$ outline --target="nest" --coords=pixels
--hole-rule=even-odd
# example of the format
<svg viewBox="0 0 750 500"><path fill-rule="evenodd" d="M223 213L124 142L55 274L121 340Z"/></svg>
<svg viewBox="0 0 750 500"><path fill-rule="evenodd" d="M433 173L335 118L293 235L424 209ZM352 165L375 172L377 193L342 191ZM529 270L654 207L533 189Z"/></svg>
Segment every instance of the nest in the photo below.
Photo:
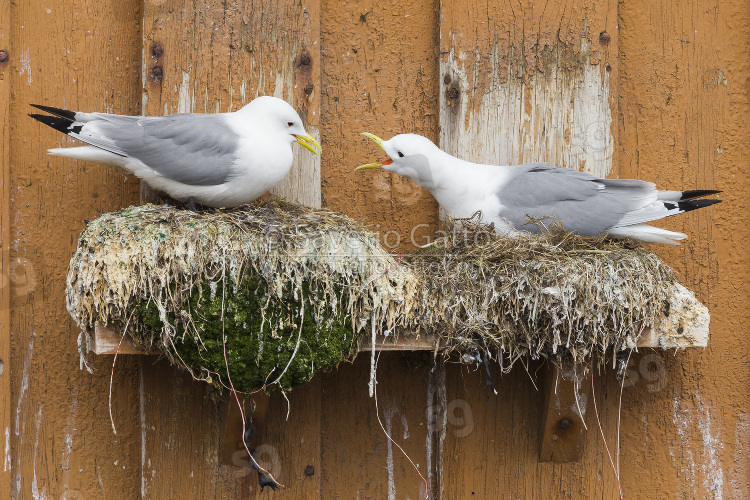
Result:
<svg viewBox="0 0 750 500"><path fill-rule="evenodd" d="M411 258L412 267L421 285L410 301L415 304L413 328L418 326L435 331L446 347L445 354L458 351L465 362L480 362L483 356L498 361L506 374L516 361L526 356L582 364L595 354L602 361L634 346L644 329L653 325L669 303L671 289L677 283L672 271L654 254L632 242L583 237L566 231L557 223L540 219L530 220L529 224L540 226L540 233L511 238L497 236L492 227L480 224L476 214L473 219L450 225L450 231L423 252Z"/></svg>
<svg viewBox="0 0 750 500"><path fill-rule="evenodd" d="M240 391L277 385L286 390L308 381L317 370L328 368L356 355L361 335L436 335L448 354L457 352L464 362L498 361L505 372L521 357L565 357L580 362L595 354L609 356L633 344L643 328L651 325L667 301L667 290L674 282L673 272L654 255L642 249L630 249L621 242L584 238L553 228L539 235L513 239L497 237L492 228L470 221L452 227L431 246L398 262L379 245L376 236L341 214L270 200L251 207L195 213L166 206L145 205L105 214L89 224L80 239L68 273L67 302L69 312L83 330L92 328L97 322L126 330L134 342L150 350L159 350L198 378L220 386L231 380Z"/></svg>

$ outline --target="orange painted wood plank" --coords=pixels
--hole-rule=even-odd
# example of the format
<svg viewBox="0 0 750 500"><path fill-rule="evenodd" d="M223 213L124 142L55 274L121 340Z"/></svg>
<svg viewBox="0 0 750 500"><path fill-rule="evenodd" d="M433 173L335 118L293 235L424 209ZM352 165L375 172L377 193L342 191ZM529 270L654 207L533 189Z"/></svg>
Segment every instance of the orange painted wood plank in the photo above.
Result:
<svg viewBox="0 0 750 500"><path fill-rule="evenodd" d="M603 176L617 177L615 149L618 108L618 5L616 1L594 2L589 0L498 2L478 0L440 0L440 146L451 154L470 161L504 165L543 161ZM481 365L469 372L456 366L448 367L446 378L447 405L457 409L451 414L455 422L471 423L454 429L446 425L440 489L444 498L555 498L568 496L609 497L617 491L602 465L599 436L590 432L585 438L588 452L576 466L592 474L576 474L570 466L539 462L541 407L544 402L535 386L537 363L530 363L528 375L521 365L502 378L493 362L488 375ZM494 380L497 395L487 386L487 376ZM594 474L609 478L604 481L593 479Z"/></svg>
<svg viewBox="0 0 750 500"><path fill-rule="evenodd" d="M0 492L10 498L102 498L113 494L136 499L140 490L136 358L121 358L114 375L112 413L119 434L113 435L108 413L108 390L112 361L79 351L78 339L80 332L65 309L65 287L68 264L86 220L137 201L137 184L121 172L105 166L47 156L46 149L74 145L74 141L28 117L32 103L82 110L138 114L141 94L139 73L141 10L139 1L103 2L87 0L54 3L30 0L22 2L5 2L1 8L6 16L10 4L9 33L4 31L0 42L10 53L2 85L10 87L10 111L1 124L10 141L1 154L10 156L10 172L4 164L3 203L10 206L10 213L3 211L2 231L11 238L3 241L3 255L10 249L10 324L12 347L9 361L11 394L11 410L10 447L11 487ZM0 97L5 110L9 99Z"/></svg>
<svg viewBox="0 0 750 500"><path fill-rule="evenodd" d="M319 138L321 53L319 1L311 0L243 0L233 3L212 0L189 5L177 0L146 0L145 5L143 41L143 74L144 108L147 115L160 115L181 112L218 112L235 111L259 95L273 95L289 101L301 115L308 133ZM240 460L241 467L221 462L221 444L229 439L220 421L223 410L231 411L232 406L206 403L211 391L205 383L193 388L179 387L168 390L161 385L165 379L186 379L173 368L163 363L152 366L144 361L145 411L144 456L142 471L147 498L166 498L174 494L186 498L253 498L258 494L257 473L247 468L247 460ZM274 194L315 207L321 204L320 158L297 146L293 148L295 160L289 176L273 190ZM288 465L302 455L319 456L319 441L309 431L319 432L319 410L303 414L307 424L303 444L292 445L277 479L299 498L317 498L316 478L306 480L304 491L297 488L301 483L287 479ZM275 413L272 400L265 429L257 429L259 438L280 428L291 444L303 427L287 427L285 417ZM169 408L188 408L192 418L176 421L171 419ZM174 443L171 449L161 447L162 442ZM315 400L314 386L310 386L310 399ZM302 418L299 411L289 418ZM276 451L284 446L276 444Z"/></svg>
<svg viewBox="0 0 750 500"><path fill-rule="evenodd" d="M739 243L750 239L746 203L750 187L750 135L747 128L750 121L750 68L747 63L747 40L735 39L735 34L750 30L750 4L745 1L676 2L657 0L619 3L620 49L620 117L618 129L621 177L637 177L655 181L661 188L722 189L721 204L660 221L660 227L690 235L679 247L658 246L655 250L711 312L711 337L709 349L660 357L650 353L632 361L631 371L638 382L623 394L622 435L640 438L622 440L621 461L624 498L647 494L653 497L675 498L750 497L747 467L735 465L748 450L748 416L744 408L750 408L750 364L741 353L750 351L746 325L750 322L750 294L746 293L750 275L750 252Z"/></svg>
<svg viewBox="0 0 750 500"><path fill-rule="evenodd" d="M10 79L10 2L5 2L0 5L0 123L2 127L0 138L0 228L0 450L0 491L11 492L12 454L10 446L11 414L11 358L10 313L11 276L10 271L11 206L10 163L10 112L11 92Z"/></svg>

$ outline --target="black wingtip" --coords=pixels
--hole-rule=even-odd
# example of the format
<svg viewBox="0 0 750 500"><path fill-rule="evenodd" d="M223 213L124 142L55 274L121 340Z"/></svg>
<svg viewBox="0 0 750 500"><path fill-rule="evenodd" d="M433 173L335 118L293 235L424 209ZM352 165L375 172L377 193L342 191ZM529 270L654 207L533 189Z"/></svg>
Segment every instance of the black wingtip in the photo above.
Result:
<svg viewBox="0 0 750 500"><path fill-rule="evenodd" d="M681 196L680 201L686 201L711 195L723 192L719 190L687 190L682 192Z"/></svg>
<svg viewBox="0 0 750 500"><path fill-rule="evenodd" d="M710 199L706 200L702 199L700 200L695 200L678 202L678 207L681 212L686 212L702 208L716 204L721 202L723 200Z"/></svg>
<svg viewBox="0 0 750 500"><path fill-rule="evenodd" d="M60 117L46 115L36 114L29 114L30 117L63 133L68 134L71 130L71 126L74 122L72 119Z"/></svg>
<svg viewBox="0 0 750 500"><path fill-rule="evenodd" d="M51 114L62 118L66 118L71 120L75 120L76 112L48 106L33 104L29 104L35 108L47 112Z"/></svg>

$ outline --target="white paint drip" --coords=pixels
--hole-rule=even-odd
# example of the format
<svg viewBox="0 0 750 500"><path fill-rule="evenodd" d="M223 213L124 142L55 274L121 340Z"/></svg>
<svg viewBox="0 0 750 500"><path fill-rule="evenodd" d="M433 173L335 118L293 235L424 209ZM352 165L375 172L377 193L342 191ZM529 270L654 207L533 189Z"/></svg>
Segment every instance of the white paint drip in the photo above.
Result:
<svg viewBox="0 0 750 500"><path fill-rule="evenodd" d="M408 423L405 415L401 414L401 421L403 428L403 438L404 440L408 439L410 435L409 432L408 427Z"/></svg>
<svg viewBox="0 0 750 500"><path fill-rule="evenodd" d="M5 431L5 443L3 467L5 472L9 471L11 468L10 440L10 428L6 426Z"/></svg>
<svg viewBox="0 0 750 500"><path fill-rule="evenodd" d="M20 416L26 392L28 389L30 368L33 355L33 347L36 334L32 332L29 343L22 370L22 376L21 387L16 410L16 416L14 432L15 436L18 437L18 449L22 449L23 439L23 431L25 431L25 421L22 426L20 420ZM21 454L19 453L17 458L16 473L16 480L14 484L14 490L11 497L16 498L21 490Z"/></svg>
<svg viewBox="0 0 750 500"><path fill-rule="evenodd" d="M240 86L240 92L241 100L243 107L247 102L246 96L247 86L247 79L243 79Z"/></svg>
<svg viewBox="0 0 750 500"><path fill-rule="evenodd" d="M182 81L179 87L177 109L177 113L188 113L192 112L192 98L190 88L190 72L182 70Z"/></svg>
<svg viewBox="0 0 750 500"><path fill-rule="evenodd" d="M680 471L676 479L677 495L679 497L689 496L694 491L695 483L695 465L688 435L690 422L692 418L688 408L681 409L679 397L674 399L673 406L673 423L677 426L677 431L680 441L677 448L677 452L680 456L676 457L675 454L674 446L670 446L670 453L674 465ZM682 485L687 486L683 491ZM685 483L687 484L682 483L680 477Z"/></svg>
<svg viewBox="0 0 750 500"><path fill-rule="evenodd" d="M32 498L35 500L42 500L47 498L46 488L43 488L41 492L39 491L36 467L37 463L37 457L41 423L42 415L42 405L40 402L36 418L35 441L34 447L33 462L32 492Z"/></svg>
<svg viewBox="0 0 750 500"><path fill-rule="evenodd" d="M103 500L106 500L106 495L100 470L100 467L97 466L96 469L98 481L98 483L102 491L102 496Z"/></svg>
<svg viewBox="0 0 750 500"><path fill-rule="evenodd" d="M62 482L64 491L68 489L69 480L70 456L73 446L73 433L75 430L75 424L77 413L77 403L78 387L74 386L71 392L71 402L69 408L69 414L64 433L64 446L61 455Z"/></svg>
<svg viewBox="0 0 750 500"><path fill-rule="evenodd" d="M28 389L29 381L29 374L33 353L33 347L36 334L32 332L29 343L22 370L22 378L20 392L17 404L15 426L15 435L20 436L20 415L24 398Z"/></svg>
<svg viewBox="0 0 750 500"><path fill-rule="evenodd" d="M26 75L27 85L30 86L33 80L32 77L32 70L30 62L30 48L23 49L20 59L21 68L19 72L20 76Z"/></svg>
<svg viewBox="0 0 750 500"><path fill-rule="evenodd" d="M611 170L614 147L609 88L609 73L601 71L601 65L589 63L590 41L583 36L575 68L570 70L568 62L553 61L541 71L537 71L525 79L514 75L512 68L507 67L507 76L503 75L502 61L507 54L501 54L497 41L489 55L490 76L484 92L471 95L476 86L474 81L469 81L466 66L467 54L452 49L446 61L441 62L441 75L447 75L457 82L461 91L455 106L450 106L446 92L441 92L440 145L446 152L469 161L500 165L511 165L539 161L584 171L604 178ZM483 70L477 66L471 69L475 80ZM476 107L473 100L479 101Z"/></svg>
<svg viewBox="0 0 750 500"><path fill-rule="evenodd" d="M87 363L86 355L89 351L88 342L86 336L82 330L79 334L77 342L78 343L79 363L79 368L82 372L85 367L88 373L93 374L94 372L93 368Z"/></svg>
<svg viewBox="0 0 750 500"><path fill-rule="evenodd" d="M706 491L712 493L715 500L721 500L723 496L723 470L719 464L718 454L723 447L720 436L720 429L716 430L715 435L712 435L712 419L710 411L710 405L704 405L700 396L700 393L696 391L696 399L698 403L699 416L698 423L703 440L704 452L706 456L702 468L704 479L703 483Z"/></svg>
<svg viewBox="0 0 750 500"><path fill-rule="evenodd" d="M716 499L723 499L724 472L720 465L719 455L723 447L720 425L714 424L709 405L703 403L700 393L696 391L694 400L698 403L694 407L687 401L680 402L679 398L675 398L673 405L673 422L676 426L680 440L676 451L674 445L670 446L670 455L675 466L679 472L676 485L676 492L678 496L694 497L696 493L696 481L699 471L703 478L702 484L707 494ZM701 459L700 467L696 466L691 440L691 426L696 424L702 439L702 449L695 454Z"/></svg>

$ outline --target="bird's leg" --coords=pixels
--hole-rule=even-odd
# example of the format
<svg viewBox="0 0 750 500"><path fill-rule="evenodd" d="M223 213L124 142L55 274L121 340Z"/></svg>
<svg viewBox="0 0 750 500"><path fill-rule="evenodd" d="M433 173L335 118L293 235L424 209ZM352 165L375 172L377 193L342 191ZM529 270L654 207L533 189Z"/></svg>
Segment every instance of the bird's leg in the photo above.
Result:
<svg viewBox="0 0 750 500"><path fill-rule="evenodd" d="M190 210L191 211L195 213L197 213L198 212L195 201L194 197L190 196L192 197L189 197L187 202Z"/></svg>

